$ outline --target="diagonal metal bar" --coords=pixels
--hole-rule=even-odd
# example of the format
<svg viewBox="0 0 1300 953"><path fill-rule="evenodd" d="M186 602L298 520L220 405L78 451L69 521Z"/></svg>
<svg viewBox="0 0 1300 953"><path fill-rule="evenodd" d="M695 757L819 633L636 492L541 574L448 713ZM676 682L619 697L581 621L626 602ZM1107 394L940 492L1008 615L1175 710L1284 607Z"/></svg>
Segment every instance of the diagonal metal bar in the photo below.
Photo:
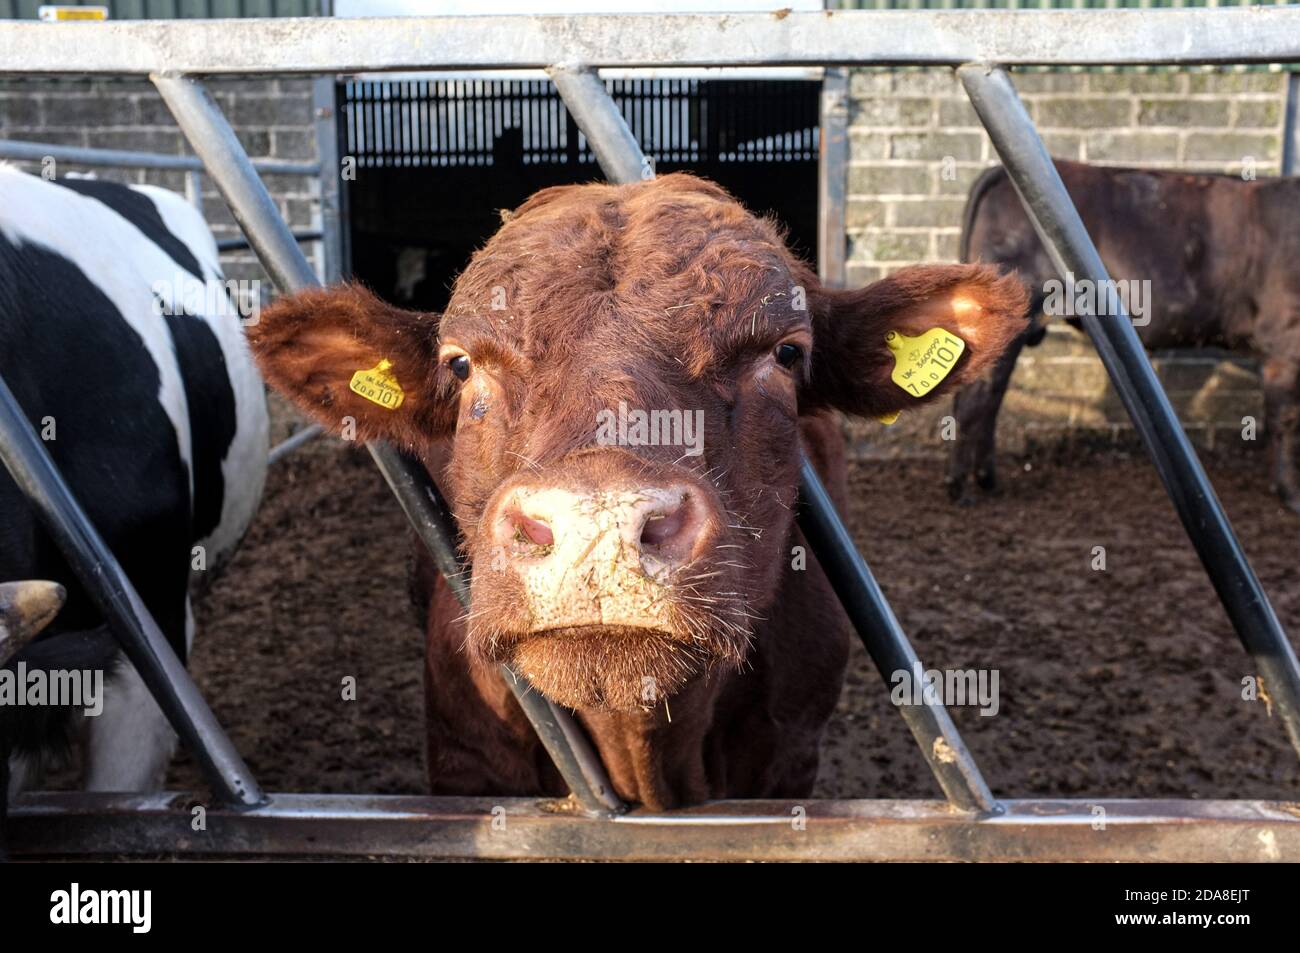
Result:
<svg viewBox="0 0 1300 953"><path fill-rule="evenodd" d="M815 470L806 458L802 460L798 523L887 687L893 687L892 676L898 672L916 673L923 670L919 658L856 546ZM905 704L897 707L945 795L953 805L968 811L997 812L998 804L945 707L937 701L924 700L922 704Z"/></svg>
<svg viewBox="0 0 1300 953"><path fill-rule="evenodd" d="M582 65L565 63L549 67L547 72L573 118L587 139L607 179L617 184L653 178L654 171L622 114L609 96L604 84L595 71Z"/></svg>
<svg viewBox="0 0 1300 953"><path fill-rule="evenodd" d="M281 291L293 291L320 284L224 115L201 84L185 76L155 75L151 78L195 152L199 156L268 273ZM523 677L503 666L504 677L581 807L591 814L608 815L623 809L591 746L572 716L535 692ZM468 585L456 554L457 532L449 511L424 467L384 443L371 443L368 449L420 539L427 545L462 604L468 605Z"/></svg>
<svg viewBox="0 0 1300 953"><path fill-rule="evenodd" d="M68 487L7 384L0 377L0 459L30 503L172 725L189 750L193 752L214 794L223 802L248 807L264 800L259 786L120 565Z"/></svg>
<svg viewBox="0 0 1300 953"><path fill-rule="evenodd" d="M912 672L917 656L843 524L813 467L805 459L801 460L801 500L797 519L860 637L887 684L894 671ZM591 143L608 180L625 183L642 179L651 167L618 107L593 69L565 64L547 69L570 113ZM954 806L966 811L995 812L999 807L943 705L927 699L922 705L900 705L900 711L945 795Z"/></svg>
<svg viewBox="0 0 1300 953"><path fill-rule="evenodd" d="M1241 642L1254 660L1293 746L1300 754L1300 668L1295 654L1150 363L1122 303L1114 315L1099 315L1094 308L1082 315L1083 323L1143 442ZM1057 271L1102 285L1109 281L1109 274L1005 69L974 63L960 68L957 72L1008 173L1035 228Z"/></svg>
<svg viewBox="0 0 1300 953"><path fill-rule="evenodd" d="M615 793L599 757L575 720L565 711L530 688L526 679L507 665L501 665L501 672L546 749L582 807L592 815L612 816L626 809ZM372 445L371 452L380 471L388 482L408 519L428 548L439 570L464 608L471 606L468 573L458 554L456 525L449 507L426 469L388 447L378 450Z"/></svg>

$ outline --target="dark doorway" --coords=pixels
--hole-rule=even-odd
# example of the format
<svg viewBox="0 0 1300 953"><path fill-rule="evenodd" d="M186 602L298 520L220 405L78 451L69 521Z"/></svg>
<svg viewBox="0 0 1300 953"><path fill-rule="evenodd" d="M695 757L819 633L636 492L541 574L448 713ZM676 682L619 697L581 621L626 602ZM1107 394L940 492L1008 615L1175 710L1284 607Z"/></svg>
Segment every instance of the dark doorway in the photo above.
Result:
<svg viewBox="0 0 1300 953"><path fill-rule="evenodd" d="M500 224L500 210L515 208L535 191L552 185L600 180L601 174L592 152L548 81L449 80L445 81L354 81L340 84L340 154L355 157L356 177L345 184L352 275L393 301L422 310L442 310L453 279ZM816 261L819 82L810 80L743 80L659 79L610 81L606 83L658 173L686 170L719 182L755 213L772 215L786 227L793 250L811 261Z"/></svg>

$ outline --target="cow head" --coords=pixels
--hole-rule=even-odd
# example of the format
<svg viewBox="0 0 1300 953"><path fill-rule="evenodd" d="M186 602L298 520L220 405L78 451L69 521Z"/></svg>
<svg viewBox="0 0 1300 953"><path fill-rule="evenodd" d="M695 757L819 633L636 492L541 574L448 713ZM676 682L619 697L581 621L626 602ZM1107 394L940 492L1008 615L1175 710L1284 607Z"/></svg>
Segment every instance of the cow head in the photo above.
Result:
<svg viewBox="0 0 1300 953"><path fill-rule="evenodd" d="M797 484L800 415L834 409L861 415L888 415L933 397L987 369L1024 325L1025 301L1019 282L984 265L910 267L859 291L832 291L789 253L776 226L751 215L719 187L684 174L636 184L557 187L540 192L513 213L458 278L445 315L401 312L354 285L304 292L274 304L249 333L269 381L325 425L425 452L436 441L453 440L450 466L443 478L473 566L467 649L480 660L513 662L547 696L570 707L616 709L647 707L710 670L737 667L745 658L753 620L769 607L789 542ZM949 376L917 398L891 380L894 342L939 327L966 345Z"/></svg>

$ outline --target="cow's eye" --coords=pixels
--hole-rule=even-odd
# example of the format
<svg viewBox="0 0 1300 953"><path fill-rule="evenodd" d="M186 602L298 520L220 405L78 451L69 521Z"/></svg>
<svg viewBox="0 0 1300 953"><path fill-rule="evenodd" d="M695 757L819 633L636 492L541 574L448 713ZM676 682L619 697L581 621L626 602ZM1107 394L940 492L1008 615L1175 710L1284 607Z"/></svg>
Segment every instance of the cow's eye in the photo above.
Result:
<svg viewBox="0 0 1300 953"><path fill-rule="evenodd" d="M451 358L447 363L449 368L452 372L459 380L464 381L468 378L470 371L470 360L467 355L461 354Z"/></svg>
<svg viewBox="0 0 1300 953"><path fill-rule="evenodd" d="M789 343L783 343L776 348L774 353L776 361L784 368L792 368L803 356L803 351L801 347L795 344Z"/></svg>

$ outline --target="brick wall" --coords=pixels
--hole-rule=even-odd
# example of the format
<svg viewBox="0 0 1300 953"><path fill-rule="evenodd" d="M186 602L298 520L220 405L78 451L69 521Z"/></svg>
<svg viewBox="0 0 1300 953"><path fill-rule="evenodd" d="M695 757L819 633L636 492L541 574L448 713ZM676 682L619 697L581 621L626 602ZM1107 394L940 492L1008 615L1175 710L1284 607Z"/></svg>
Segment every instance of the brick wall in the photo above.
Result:
<svg viewBox="0 0 1300 953"><path fill-rule="evenodd" d="M852 76L847 218L849 283L862 285L908 263L957 260L962 212L967 191L982 169L997 162L990 144L952 71L937 69L856 70ZM1096 163L1239 173L1249 164L1260 177L1279 174L1286 84L1285 73L1187 70L1158 72L1024 72L1013 78L1052 155ZM998 437L1003 445L1021 449L1029 438L1049 432L1094 429L1122 436L1129 422L1088 342L1066 327L1055 328L1043 346L1023 353L1008 395ZM1207 443L1240 431L1242 416L1261 413L1258 382L1252 362L1185 352L1160 356L1155 366L1190 432ZM851 432L861 449L938 447L939 422L947 407L905 416L897 427L882 431L876 424L855 425Z"/></svg>
<svg viewBox="0 0 1300 953"><path fill-rule="evenodd" d="M0 138L64 145L181 154L189 153L182 136L163 101L148 82L133 80L0 80ZM312 160L317 157L310 80L214 80L206 83L252 159ZM290 226L296 230L319 228L318 181L306 176L268 175L263 178ZM100 179L158 185L185 194L185 173L177 171L91 168L60 162L57 171L93 172ZM239 237L241 233L209 178L202 176L204 213L218 239ZM226 276L233 279L260 279L269 291L270 284L252 253L246 250L222 255ZM17 163L36 172L40 165ZM311 256L314 245L306 244L303 249Z"/></svg>

